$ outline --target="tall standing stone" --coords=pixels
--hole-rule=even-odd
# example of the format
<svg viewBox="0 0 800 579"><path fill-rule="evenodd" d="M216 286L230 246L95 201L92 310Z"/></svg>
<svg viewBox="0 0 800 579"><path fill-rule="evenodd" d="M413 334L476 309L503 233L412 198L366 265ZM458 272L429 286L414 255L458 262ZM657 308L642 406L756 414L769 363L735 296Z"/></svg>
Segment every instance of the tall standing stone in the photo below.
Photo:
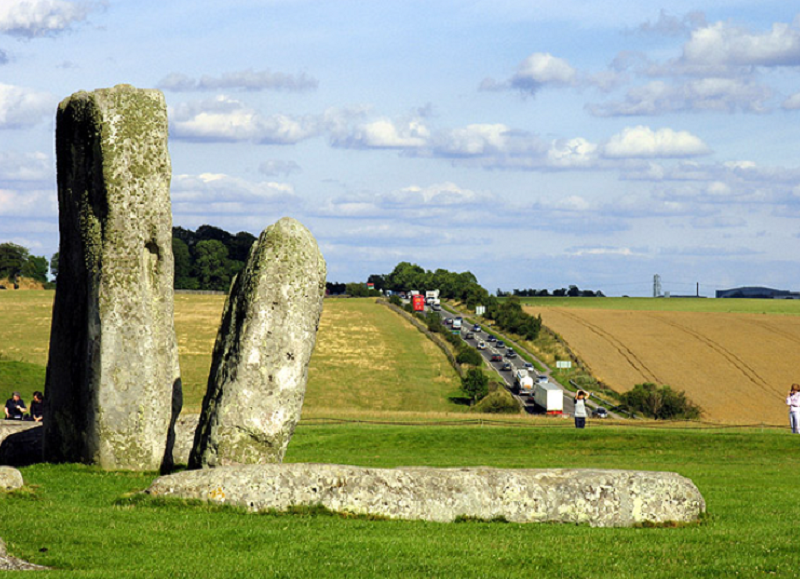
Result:
<svg viewBox="0 0 800 579"><path fill-rule="evenodd" d="M283 218L265 230L251 248L247 263L236 279L226 302L214 349L208 385L189 463L190 468L235 464L260 464L281 462L301 412L307 379L308 365L315 343L325 289L326 265L313 236L303 225L291 218Z"/></svg>
<svg viewBox="0 0 800 579"><path fill-rule="evenodd" d="M45 460L95 463L107 469L151 470L171 467L170 431L181 408L181 388L177 345L173 320L173 267L170 194L171 165L167 147L168 127L165 102L162 92L119 85L113 88L77 93L61 102L57 111L56 142L60 237L59 270L53 315L46 383L46 413L44 447Z"/></svg>

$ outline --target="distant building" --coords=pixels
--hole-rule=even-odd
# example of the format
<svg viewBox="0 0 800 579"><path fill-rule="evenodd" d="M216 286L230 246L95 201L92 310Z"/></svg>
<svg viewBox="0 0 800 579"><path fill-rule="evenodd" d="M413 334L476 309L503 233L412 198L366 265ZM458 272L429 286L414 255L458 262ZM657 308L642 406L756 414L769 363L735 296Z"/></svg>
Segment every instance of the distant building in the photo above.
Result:
<svg viewBox="0 0 800 579"><path fill-rule="evenodd" d="M800 299L800 292L793 292L786 290L780 290L764 287L742 287L723 290L716 290L716 298L748 298L771 299Z"/></svg>

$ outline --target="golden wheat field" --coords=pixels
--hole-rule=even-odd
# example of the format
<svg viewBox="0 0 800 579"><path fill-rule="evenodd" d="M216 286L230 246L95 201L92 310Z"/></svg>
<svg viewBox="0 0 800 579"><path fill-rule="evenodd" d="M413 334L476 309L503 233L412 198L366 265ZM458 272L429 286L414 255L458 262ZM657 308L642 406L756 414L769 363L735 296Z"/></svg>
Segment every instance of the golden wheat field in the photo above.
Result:
<svg viewBox="0 0 800 579"><path fill-rule="evenodd" d="M682 390L704 410L703 419L738 424L782 424L788 421L785 398L791 384L800 380L800 316L760 314L614 310L608 309L548 307L525 307L529 313L541 314L544 324L564 338L574 352L586 363L597 378L619 392L624 392L641 382L652 382Z"/></svg>

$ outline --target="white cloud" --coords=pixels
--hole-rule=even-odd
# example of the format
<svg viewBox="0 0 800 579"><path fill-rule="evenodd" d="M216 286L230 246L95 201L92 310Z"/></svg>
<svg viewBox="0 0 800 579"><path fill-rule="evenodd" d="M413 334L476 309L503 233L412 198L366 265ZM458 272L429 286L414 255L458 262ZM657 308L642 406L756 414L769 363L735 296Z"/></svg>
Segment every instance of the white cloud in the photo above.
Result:
<svg viewBox="0 0 800 579"><path fill-rule="evenodd" d="M178 139L213 142L230 142L245 141L262 144L293 144L318 135L320 131L319 119L312 116L296 117L280 114L264 117L239 101L220 95L214 99L197 103L179 105L171 115L171 136Z"/></svg>
<svg viewBox="0 0 800 579"><path fill-rule="evenodd" d="M20 153L8 151L0 151L0 185L12 183L18 184L27 183L39 185L46 181L55 186L54 162L51 157L41 152L27 153Z"/></svg>
<svg viewBox="0 0 800 579"><path fill-rule="evenodd" d="M296 75L266 70L258 71L251 69L241 71L225 73L218 77L204 75L197 80L180 73L171 73L158 83L158 87L164 90L179 92L188 91L210 91L224 89L229 89L250 91L273 90L283 90L297 92L316 89L319 82L303 73Z"/></svg>
<svg viewBox="0 0 800 579"><path fill-rule="evenodd" d="M345 148L376 149L413 149L425 146L430 138L430 130L419 120L413 119L409 121L397 123L385 118L381 118L370 122L360 124L352 128L346 136L335 138L334 144Z"/></svg>
<svg viewBox="0 0 800 579"><path fill-rule="evenodd" d="M98 3L80 2L70 2L62 0L0 0L0 33L29 38L41 37L55 35L68 30L72 25L85 19L89 12Z"/></svg>
<svg viewBox="0 0 800 579"><path fill-rule="evenodd" d="M561 168L587 168L595 165L598 159L597 153L598 149L597 145L590 142L583 138L578 137L564 141L555 141L547 153L547 159L549 166Z"/></svg>
<svg viewBox="0 0 800 579"><path fill-rule="evenodd" d="M786 110L800 110L800 92L799 92L792 95L783 102L782 107Z"/></svg>
<svg viewBox="0 0 800 579"><path fill-rule="evenodd" d="M478 156L510 151L512 136L511 128L503 124L472 124L462 128L453 129L441 132L437 137L434 148L437 154L447 156Z"/></svg>
<svg viewBox="0 0 800 579"><path fill-rule="evenodd" d="M569 248L565 250L566 255L579 256L625 256L644 255L634 251L627 247L610 247L602 246L600 247L583 247Z"/></svg>
<svg viewBox="0 0 800 579"><path fill-rule="evenodd" d="M16 129L29 127L39 123L46 115L54 118L58 99L52 94L38 91L28 88L0 83L0 129Z"/></svg>
<svg viewBox="0 0 800 579"><path fill-rule="evenodd" d="M7 217L9 216L42 219L49 216L57 217L57 196L55 187L51 190L17 190L0 188L0 216Z"/></svg>
<svg viewBox="0 0 800 579"><path fill-rule="evenodd" d="M173 212L181 215L204 214L238 214L245 215L270 213L289 204L297 205L297 198L291 185L277 182L253 182L223 174L204 173L199 175L177 175L172 178L171 193Z"/></svg>
<svg viewBox="0 0 800 579"><path fill-rule="evenodd" d="M694 30L690 39L683 48L682 60L686 65L745 66L791 66L800 65L800 29L785 23L774 23L770 31L760 34L754 34L742 28L733 26L724 22L717 22L712 25Z"/></svg>
<svg viewBox="0 0 800 579"><path fill-rule="evenodd" d="M617 158L654 158L687 157L707 154L711 151L702 140L686 131L677 131L667 128L659 129L654 131L648 127L642 125L634 127L628 127L619 134L612 136L603 148L603 153L606 157Z"/></svg>
<svg viewBox="0 0 800 579"><path fill-rule="evenodd" d="M480 90L497 90L516 89L527 93L534 94L545 86L553 86L560 87L576 85L577 72L566 60L555 56L549 53L533 53L519 64L516 73L506 81L499 83L489 77L480 84Z"/></svg>
<svg viewBox="0 0 800 579"><path fill-rule="evenodd" d="M618 116L658 115L683 111L696 112L716 111L725 112L764 112L767 108L767 102L772 96L771 90L748 80L714 77L688 81L675 85L662 81L653 81L645 85L630 89L623 101L589 105L585 108L592 114L600 117Z"/></svg>

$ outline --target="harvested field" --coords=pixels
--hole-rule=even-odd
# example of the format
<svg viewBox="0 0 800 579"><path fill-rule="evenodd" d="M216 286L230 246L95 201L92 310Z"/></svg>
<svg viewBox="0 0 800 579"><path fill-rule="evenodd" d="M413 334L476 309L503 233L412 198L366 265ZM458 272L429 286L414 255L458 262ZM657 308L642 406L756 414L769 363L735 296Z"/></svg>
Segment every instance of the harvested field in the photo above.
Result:
<svg viewBox="0 0 800 579"><path fill-rule="evenodd" d="M800 382L797 352L800 347L800 317L784 315L650 311L526 306L528 313L541 314L545 325L560 335L588 366L597 378L621 393L642 382L652 382L685 391L690 399L702 407L704 419L736 424L783 424L787 422L787 408L783 402L792 382Z"/></svg>

